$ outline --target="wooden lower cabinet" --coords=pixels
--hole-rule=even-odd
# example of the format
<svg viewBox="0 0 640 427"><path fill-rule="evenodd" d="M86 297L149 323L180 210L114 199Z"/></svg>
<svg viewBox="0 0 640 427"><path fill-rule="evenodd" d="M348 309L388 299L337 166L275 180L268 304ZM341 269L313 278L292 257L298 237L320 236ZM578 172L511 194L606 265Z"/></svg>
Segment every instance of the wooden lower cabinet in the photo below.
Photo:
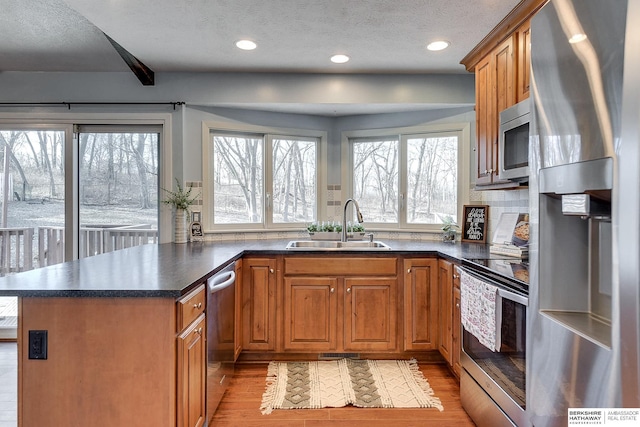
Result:
<svg viewBox="0 0 640 427"><path fill-rule="evenodd" d="M243 327L242 308L243 304L242 293L243 261L241 259L236 261L235 270L236 275L235 284L235 303L234 319L235 323L234 328L234 360L237 360L243 348L243 334L242 336Z"/></svg>
<svg viewBox="0 0 640 427"><path fill-rule="evenodd" d="M283 300L283 352L353 352L398 351L398 303L397 257L304 257L284 257Z"/></svg>
<svg viewBox="0 0 640 427"><path fill-rule="evenodd" d="M439 351L443 357L448 363L453 372L459 377L460 373L461 330L460 321L460 276L456 269L456 264L446 260L440 259L439 264L440 305Z"/></svg>
<svg viewBox="0 0 640 427"><path fill-rule="evenodd" d="M276 351L276 292L277 262L276 258L243 258L242 286L242 306L243 314L242 319L243 335L242 346L244 350Z"/></svg>
<svg viewBox="0 0 640 427"><path fill-rule="evenodd" d="M452 312L453 306L453 264L447 260L441 259L438 262L439 301L439 306L440 312L438 349L447 362L451 365L452 359L452 326L453 316Z"/></svg>
<svg viewBox="0 0 640 427"><path fill-rule="evenodd" d="M311 277L286 277L284 281L284 350L327 351L334 351L337 347L337 325L338 317L337 298L338 278Z"/></svg>
<svg viewBox="0 0 640 427"><path fill-rule="evenodd" d="M19 299L18 343L18 419L21 426L75 426L188 427L203 426L206 417L204 401L206 362L204 285L177 302L171 298L93 298L23 297ZM29 359L29 332L33 330L47 330L48 359Z"/></svg>
<svg viewBox="0 0 640 427"><path fill-rule="evenodd" d="M207 368L205 330L206 321L204 313L178 336L178 421L177 425L187 427L202 427L206 420L206 410L205 406L206 392L206 372Z"/></svg>
<svg viewBox="0 0 640 427"><path fill-rule="evenodd" d="M389 278L344 278L345 296L344 325L344 345L346 351L389 351L397 349L397 280Z"/></svg>
<svg viewBox="0 0 640 427"><path fill-rule="evenodd" d="M438 344L439 303L438 270L438 258L417 258L415 259L405 259L403 264L404 270L404 349L408 351L423 350L438 350Z"/></svg>

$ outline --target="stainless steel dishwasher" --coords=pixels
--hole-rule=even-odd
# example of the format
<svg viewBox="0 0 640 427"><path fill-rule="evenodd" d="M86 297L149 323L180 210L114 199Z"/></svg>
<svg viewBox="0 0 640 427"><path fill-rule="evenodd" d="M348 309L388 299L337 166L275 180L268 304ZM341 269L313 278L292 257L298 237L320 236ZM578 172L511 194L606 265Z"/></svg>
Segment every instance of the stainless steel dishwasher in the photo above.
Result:
<svg viewBox="0 0 640 427"><path fill-rule="evenodd" d="M235 263L231 263L208 280L207 318L207 424L212 425L211 420L223 396L227 386L234 373L235 286Z"/></svg>

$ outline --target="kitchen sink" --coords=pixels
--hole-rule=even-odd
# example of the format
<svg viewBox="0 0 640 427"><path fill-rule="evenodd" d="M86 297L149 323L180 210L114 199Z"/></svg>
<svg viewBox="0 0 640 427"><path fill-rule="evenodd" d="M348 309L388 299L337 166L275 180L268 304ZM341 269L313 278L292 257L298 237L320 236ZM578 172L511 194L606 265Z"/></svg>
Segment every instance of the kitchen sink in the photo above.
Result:
<svg viewBox="0 0 640 427"><path fill-rule="evenodd" d="M391 248L383 242L377 241L348 241L344 242L338 241L308 241L290 241L287 245L285 249L289 250L308 251L333 251L347 250L358 251L377 251L390 250Z"/></svg>

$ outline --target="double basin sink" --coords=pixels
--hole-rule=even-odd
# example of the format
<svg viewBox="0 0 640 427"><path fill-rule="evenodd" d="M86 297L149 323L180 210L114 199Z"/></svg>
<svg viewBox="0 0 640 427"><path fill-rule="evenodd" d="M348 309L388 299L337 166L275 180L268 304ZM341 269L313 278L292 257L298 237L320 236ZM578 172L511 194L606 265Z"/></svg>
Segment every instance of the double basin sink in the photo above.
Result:
<svg viewBox="0 0 640 427"><path fill-rule="evenodd" d="M307 241L304 240L300 241L290 241L287 245L285 249L289 250L308 251L341 251L345 250L358 251L379 251L390 250L391 248L383 242L377 241L348 241L344 242L340 241L319 241L321 240Z"/></svg>

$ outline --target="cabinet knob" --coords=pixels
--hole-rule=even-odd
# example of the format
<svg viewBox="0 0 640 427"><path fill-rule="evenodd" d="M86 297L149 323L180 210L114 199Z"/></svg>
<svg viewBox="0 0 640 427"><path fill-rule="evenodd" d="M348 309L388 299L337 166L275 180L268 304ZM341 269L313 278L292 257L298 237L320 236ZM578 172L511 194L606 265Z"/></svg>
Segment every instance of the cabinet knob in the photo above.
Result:
<svg viewBox="0 0 640 427"><path fill-rule="evenodd" d="M484 174L488 174L489 172L489 170L484 170Z"/></svg>
<svg viewBox="0 0 640 427"><path fill-rule="evenodd" d="M334 293L335 292L335 288L331 287L333 288L330 288L330 293Z"/></svg>
<svg viewBox="0 0 640 427"><path fill-rule="evenodd" d="M411 268L407 269L407 273L411 273L411 269L409 269Z"/></svg>
<svg viewBox="0 0 640 427"><path fill-rule="evenodd" d="M202 302L198 302L198 303L193 305L194 309L198 309L202 308Z"/></svg>
<svg viewBox="0 0 640 427"><path fill-rule="evenodd" d="M453 274L453 278L455 279L459 279L461 277L459 275L455 274Z"/></svg>
<svg viewBox="0 0 640 427"><path fill-rule="evenodd" d="M351 292L351 288L349 288L351 287L347 288L346 292L349 293Z"/></svg>
<svg viewBox="0 0 640 427"><path fill-rule="evenodd" d="M199 329L194 330L194 334L196 334L201 335L202 333L202 328L197 328Z"/></svg>
<svg viewBox="0 0 640 427"><path fill-rule="evenodd" d="M460 303L456 303L456 308L460 308Z"/></svg>
<svg viewBox="0 0 640 427"><path fill-rule="evenodd" d="M273 274L274 273L274 269L270 268L272 269L269 269L269 272Z"/></svg>

